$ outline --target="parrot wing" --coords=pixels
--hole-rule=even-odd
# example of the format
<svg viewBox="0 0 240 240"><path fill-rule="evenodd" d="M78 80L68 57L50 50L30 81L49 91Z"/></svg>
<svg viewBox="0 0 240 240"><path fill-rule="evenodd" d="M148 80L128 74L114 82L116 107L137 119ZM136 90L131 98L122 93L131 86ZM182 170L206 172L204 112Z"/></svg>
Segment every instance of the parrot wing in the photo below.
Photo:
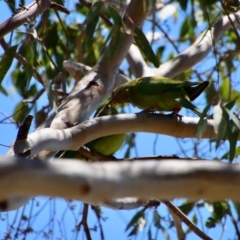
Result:
<svg viewBox="0 0 240 240"><path fill-rule="evenodd" d="M165 92L182 88L190 87L199 85L199 82L193 82L187 81L175 80L167 78L159 77L145 77L143 78L137 79L127 83L131 85L130 90L132 89L137 92L144 95L157 95Z"/></svg>

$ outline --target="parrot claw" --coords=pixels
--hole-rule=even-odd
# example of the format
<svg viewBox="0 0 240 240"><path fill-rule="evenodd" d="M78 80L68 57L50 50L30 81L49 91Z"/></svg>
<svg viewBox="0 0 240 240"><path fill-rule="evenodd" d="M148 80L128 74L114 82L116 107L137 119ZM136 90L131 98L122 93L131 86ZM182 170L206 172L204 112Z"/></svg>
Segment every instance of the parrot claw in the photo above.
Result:
<svg viewBox="0 0 240 240"><path fill-rule="evenodd" d="M178 113L175 111L171 112L173 113L168 114L168 116L177 117L181 118L180 119L181 121L183 116Z"/></svg>
<svg viewBox="0 0 240 240"><path fill-rule="evenodd" d="M139 113L149 113L152 114L150 113L154 114L157 112L154 110L144 109L146 110L143 110Z"/></svg>

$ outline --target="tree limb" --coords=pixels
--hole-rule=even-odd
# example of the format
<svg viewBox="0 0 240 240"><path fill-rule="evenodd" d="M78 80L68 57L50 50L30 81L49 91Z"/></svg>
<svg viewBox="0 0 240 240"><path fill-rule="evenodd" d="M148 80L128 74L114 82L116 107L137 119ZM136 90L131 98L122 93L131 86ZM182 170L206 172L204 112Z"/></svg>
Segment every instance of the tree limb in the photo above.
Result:
<svg viewBox="0 0 240 240"><path fill-rule="evenodd" d="M5 200L13 195L28 196L46 195L47 196L69 198L78 200L95 205L99 205L111 199L129 197L136 197L144 199L159 199L170 200L174 198L187 198L191 201L196 201L203 198L210 200L222 200L227 198L238 201L240 200L240 194L237 183L240 181L240 164L228 164L215 161L197 160L191 162L182 160L154 161L117 162L95 163L87 163L82 161L70 160L58 160L51 162L45 162L37 160L32 160L14 157L9 158L5 157L1 157L0 166L0 200ZM9 210L12 206L7 202L5 210Z"/></svg>
<svg viewBox="0 0 240 240"><path fill-rule="evenodd" d="M15 154L26 152L25 151L30 148L32 156L44 150L50 151L71 150L78 150L80 146L100 137L116 134L131 132L147 132L168 135L179 138L196 138L196 129L199 119L200 118L182 117L175 117L171 115L158 114L154 114L143 112L135 114L119 114L112 116L105 116L92 119L68 129L61 130L57 129L46 128L29 134L27 140L18 140L15 144ZM208 126L207 130L202 133L202 138L210 138L215 136L212 125L212 121L208 120L207 122Z"/></svg>
<svg viewBox="0 0 240 240"><path fill-rule="evenodd" d="M127 59L136 77L151 76L162 76L172 78L191 68L205 58L211 51L213 47L213 41L217 41L222 36L225 31L232 27L232 23L239 24L240 18L240 11L236 12L228 15L229 16L224 16L215 23L212 28L205 31L201 34L191 46L171 60L159 66L159 68L152 68L148 67L139 50L136 46L132 45L129 51Z"/></svg>
<svg viewBox="0 0 240 240"><path fill-rule="evenodd" d="M173 216L173 218L177 216L177 217L185 223L189 228L190 229L198 236L202 239L207 240L211 240L211 238L209 237L197 227L196 226L185 214L170 201L162 201L169 209ZM181 239L184 239L185 237L183 232L182 231ZM182 228L181 230L183 231Z"/></svg>
<svg viewBox="0 0 240 240"><path fill-rule="evenodd" d="M80 73L82 72L86 74L93 69L91 67L84 64L83 63L75 62L71 60L66 60L63 62L63 66L71 75L77 82L80 80ZM115 83L113 89L120 85L125 83L131 80L126 76L122 74L118 73L117 72L115 79Z"/></svg>
<svg viewBox="0 0 240 240"><path fill-rule="evenodd" d="M39 1L35 1L25 7L19 12L8 19L4 22L0 24L0 39L9 33L22 25L31 19L31 20L36 18L36 16L43 12L51 7L52 3L52 1L48 0L41 0Z"/></svg>

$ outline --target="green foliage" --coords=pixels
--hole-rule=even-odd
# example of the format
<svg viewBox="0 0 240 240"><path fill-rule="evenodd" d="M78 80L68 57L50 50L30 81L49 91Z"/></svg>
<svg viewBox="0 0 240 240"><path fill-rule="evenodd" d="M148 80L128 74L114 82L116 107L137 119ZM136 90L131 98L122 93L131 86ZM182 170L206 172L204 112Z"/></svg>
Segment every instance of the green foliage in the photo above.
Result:
<svg viewBox="0 0 240 240"><path fill-rule="evenodd" d="M194 35L194 31L192 19L193 18L187 17L182 25L180 32L180 36L178 37L185 39L192 39L190 38Z"/></svg>
<svg viewBox="0 0 240 240"><path fill-rule="evenodd" d="M145 211L143 210L141 210L137 212L130 221L127 225L125 231L131 230L128 235L128 237L136 235L138 232L143 230L143 229L146 225L147 219L146 221L145 215Z"/></svg>
<svg viewBox="0 0 240 240"><path fill-rule="evenodd" d="M101 11L103 5L102 2L95 2L90 9L86 19L85 22L84 36L85 36L83 41L82 50L84 53L85 54L89 55L93 54L94 48L93 50L92 46L94 43L94 36L93 36L96 30L96 27L99 20L99 15Z"/></svg>
<svg viewBox="0 0 240 240"><path fill-rule="evenodd" d="M16 106L14 110L13 120L14 120L19 124L21 124L33 108L33 106L30 107L25 104L21 102L19 102Z"/></svg>
<svg viewBox="0 0 240 240"><path fill-rule="evenodd" d="M235 152L236 150L236 146L239 134L240 125L239 123L239 119L229 110L234 106L236 99L235 99L230 102L224 106L216 106L218 107L220 111L218 111L218 116L214 116L213 120L213 124L215 123L214 122L218 121L217 125L218 125L215 131L217 132L215 139L216 143L216 148L218 148L219 147L221 142L227 138L229 141L229 150L228 154L229 158L229 161L232 162L236 154Z"/></svg>
<svg viewBox="0 0 240 240"><path fill-rule="evenodd" d="M210 216L207 220L205 224L208 228L212 228L216 226L216 224L220 223L222 219L226 217L226 216L229 212L229 207L227 202L214 202L212 203L208 203L211 208L212 206L212 216Z"/></svg>
<svg viewBox="0 0 240 240"><path fill-rule="evenodd" d="M184 11L186 11L188 2L188 0L178 0L179 3L181 7Z"/></svg>
<svg viewBox="0 0 240 240"><path fill-rule="evenodd" d="M240 100L239 95L240 97L240 92L232 88L230 79L226 78L223 78L221 83L220 90L219 88L222 101L226 103L234 100L234 104L235 102L240 108Z"/></svg>
<svg viewBox="0 0 240 240"><path fill-rule="evenodd" d="M7 6L8 6L12 13L16 12L15 11L15 7L18 7L16 5L16 1L14 0L10 0L6 1Z"/></svg>
<svg viewBox="0 0 240 240"><path fill-rule="evenodd" d="M211 105L208 104L204 109L198 123L196 131L196 135L198 139L201 139L202 135L202 133L206 131L207 129L208 124L207 123L207 119L206 117L209 110L211 106Z"/></svg>
<svg viewBox="0 0 240 240"><path fill-rule="evenodd" d="M0 62L0 86L5 76L12 64L13 59L15 55L16 51L18 47L18 45L14 45L16 46L13 46L9 48L8 49L1 57Z"/></svg>
<svg viewBox="0 0 240 240"><path fill-rule="evenodd" d="M134 38L138 47L144 55L149 62L153 63L155 67L159 67L160 63L158 59L155 55L149 43L144 34L139 28L135 28L135 32L134 30L135 35Z"/></svg>
<svg viewBox="0 0 240 240"><path fill-rule="evenodd" d="M183 213L187 215L192 211L195 206L195 203L191 203L186 201L187 202L183 203L180 207L179 205L178 207Z"/></svg>
<svg viewBox="0 0 240 240"><path fill-rule="evenodd" d="M109 34L107 39L106 40L106 44L109 40L110 41L109 46L109 59L111 60L115 53L124 35L123 33L127 30L126 29L122 20L118 12L115 8L111 7L109 7L109 13L111 16L114 22L110 33Z"/></svg>

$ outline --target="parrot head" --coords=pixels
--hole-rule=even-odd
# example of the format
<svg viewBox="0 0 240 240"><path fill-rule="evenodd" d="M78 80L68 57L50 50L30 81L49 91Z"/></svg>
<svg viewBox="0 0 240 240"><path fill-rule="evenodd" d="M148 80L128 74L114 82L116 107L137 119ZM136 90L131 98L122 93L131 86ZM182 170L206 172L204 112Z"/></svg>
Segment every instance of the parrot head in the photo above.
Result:
<svg viewBox="0 0 240 240"><path fill-rule="evenodd" d="M115 89L112 93L110 105L112 105L124 103L130 102L129 95L129 90L128 85L124 84L120 86Z"/></svg>

